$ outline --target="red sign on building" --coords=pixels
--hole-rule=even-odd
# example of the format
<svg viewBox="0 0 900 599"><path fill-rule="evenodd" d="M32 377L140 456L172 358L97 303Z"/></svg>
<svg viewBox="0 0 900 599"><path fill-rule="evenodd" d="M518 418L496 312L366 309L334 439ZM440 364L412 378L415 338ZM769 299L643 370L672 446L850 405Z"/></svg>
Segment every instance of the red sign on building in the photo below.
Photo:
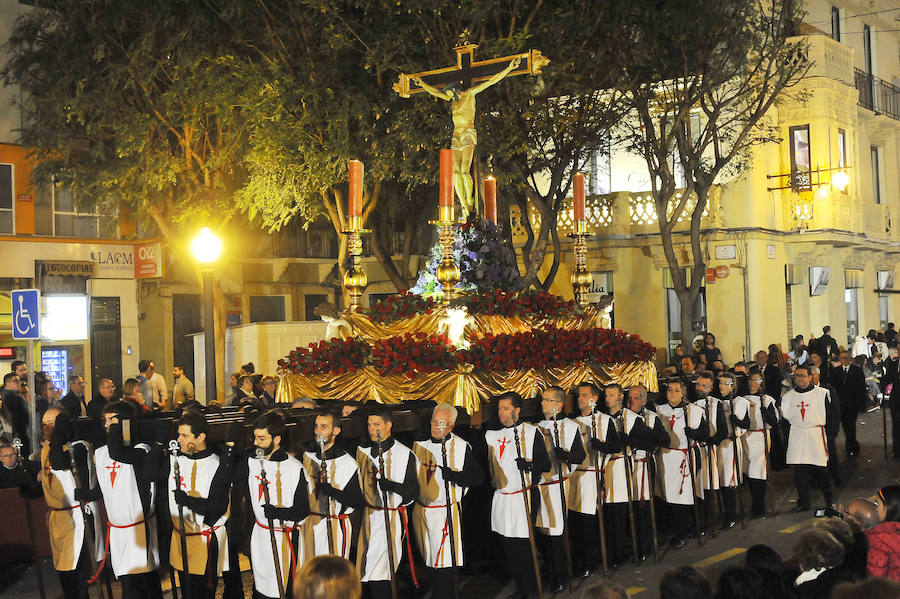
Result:
<svg viewBox="0 0 900 599"><path fill-rule="evenodd" d="M136 279L157 278L162 277L162 259L161 244L157 242L134 245L134 275Z"/></svg>

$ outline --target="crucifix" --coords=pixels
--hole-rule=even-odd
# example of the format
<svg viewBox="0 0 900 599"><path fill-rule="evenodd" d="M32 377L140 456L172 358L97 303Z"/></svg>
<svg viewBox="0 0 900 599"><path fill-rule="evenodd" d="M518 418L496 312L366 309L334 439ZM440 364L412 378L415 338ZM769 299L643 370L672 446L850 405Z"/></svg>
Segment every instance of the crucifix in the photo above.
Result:
<svg viewBox="0 0 900 599"><path fill-rule="evenodd" d="M526 52L488 60L474 61L474 52L478 45L465 43L454 48L456 55L456 65L412 74L401 73L398 81L392 88L405 98L415 93L424 92L450 102L454 127L451 143L453 154L453 181L455 193L460 201L464 218L475 211L474 188L472 177L470 173L477 140L475 125L475 95L507 77L519 75L538 75L549 60L538 51L533 49Z"/></svg>

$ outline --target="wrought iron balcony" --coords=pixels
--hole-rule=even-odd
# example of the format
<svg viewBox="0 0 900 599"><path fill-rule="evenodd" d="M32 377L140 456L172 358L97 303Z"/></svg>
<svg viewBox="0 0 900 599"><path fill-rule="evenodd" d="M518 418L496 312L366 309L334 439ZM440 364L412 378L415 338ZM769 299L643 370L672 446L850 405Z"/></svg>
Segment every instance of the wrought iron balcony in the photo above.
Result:
<svg viewBox="0 0 900 599"><path fill-rule="evenodd" d="M896 120L900 120L900 88L861 70L855 68L855 85L859 92L859 105L873 111L877 114L885 114Z"/></svg>

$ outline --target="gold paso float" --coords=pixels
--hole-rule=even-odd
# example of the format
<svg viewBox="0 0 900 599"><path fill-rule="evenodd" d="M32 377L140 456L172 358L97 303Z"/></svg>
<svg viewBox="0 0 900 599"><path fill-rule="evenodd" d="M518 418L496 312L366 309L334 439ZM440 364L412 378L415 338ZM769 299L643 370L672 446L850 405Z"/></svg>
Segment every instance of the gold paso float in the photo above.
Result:
<svg viewBox="0 0 900 599"><path fill-rule="evenodd" d="M575 363L561 368L527 369L498 372L476 370L469 364L462 364L452 371L416 374L412 379L402 375L380 375L373 366L365 366L350 372L307 375L282 370L277 402L289 402L300 396L322 399L348 401L373 401L388 404L411 400L429 400L456 405L471 414L479 411L481 403L505 391L516 391L526 398L548 386L557 385L567 390L582 381L591 381L603 385L615 382L626 387L641 383L652 391L657 391L657 373L653 361L636 361L625 363L601 364ZM454 321L465 317L465 339L472 340L489 335L512 335L552 326L565 330L598 328L603 314L592 306L585 307L580 315L540 319L477 314L460 316L454 307L440 306L425 313L383 324L362 313L345 311L335 323L343 340L358 337L369 343L410 333L446 334Z"/></svg>

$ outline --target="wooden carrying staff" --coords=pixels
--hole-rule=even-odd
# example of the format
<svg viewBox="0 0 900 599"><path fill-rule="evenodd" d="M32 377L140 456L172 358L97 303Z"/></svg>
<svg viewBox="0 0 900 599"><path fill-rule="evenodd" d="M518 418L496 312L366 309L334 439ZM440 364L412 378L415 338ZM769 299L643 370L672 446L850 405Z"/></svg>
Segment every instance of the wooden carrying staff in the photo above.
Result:
<svg viewBox="0 0 900 599"><path fill-rule="evenodd" d="M325 496L326 505L325 516L329 554L336 555L335 550L335 542L331 524L332 515L331 508L331 502L330 497ZM317 436L317 440L320 452L321 467L320 470L320 480L325 483L329 484L327 465L325 457L325 449L324 447L325 441L321 436Z"/></svg>
<svg viewBox="0 0 900 599"><path fill-rule="evenodd" d="M182 597L192 597L190 585L190 578L188 560L187 544L186 540L187 532L185 528L184 506L178 502L179 533L182 563L181 579L182 593ZM178 441L173 439L169 443L168 448L173 460L175 490L181 490L182 486L180 470L180 465L177 458L178 457L179 445Z"/></svg>
<svg viewBox="0 0 900 599"><path fill-rule="evenodd" d="M96 549L95 530L92 516L86 502L82 501L79 505L84 525L84 542L82 545L82 552L87 551L89 556L89 561L95 559L96 553ZM81 440L76 440L63 447L63 452L68 452L70 461L70 465L75 484L77 488L89 488L91 484L85 484L80 475L76 460L74 448L78 445L82 445L87 453L89 464L91 459L92 449L88 442ZM102 599L103 595L102 589L98 581L96 585L97 593ZM109 599L113 599L111 588L108 588L109 594ZM89 583L89 588L94 585ZM90 481L90 475L87 480Z"/></svg>
<svg viewBox="0 0 900 599"><path fill-rule="evenodd" d="M567 518L568 511L565 490L565 479L562 460L558 460L558 469L562 524L563 528L562 533L563 545L567 563L567 585L570 593L572 591L573 565ZM556 418L557 414L555 406L552 410L553 428L553 434L555 442L555 447L562 449L561 439Z"/></svg>
<svg viewBox="0 0 900 599"><path fill-rule="evenodd" d="M699 505L697 499L697 495L698 489L696 485L695 466L694 468L692 439L689 438L685 431L685 436L687 444L686 453L686 459L688 464L691 486L691 490L695 519L695 524L698 546L702 546L703 542L700 519ZM688 405L685 401L683 408L684 415L685 429L689 428L688 410L687 409Z"/></svg>
<svg viewBox="0 0 900 599"><path fill-rule="evenodd" d="M711 396L707 396L706 399L705 411L708 425L710 429L709 439L706 442L707 464L708 488L706 511L708 519L708 526L710 534L713 538L717 538L717 531L716 522L721 513L718 504L718 493L713 490L713 459L711 435L712 424L711 419ZM717 517L712 517L714 512Z"/></svg>
<svg viewBox="0 0 900 599"><path fill-rule="evenodd" d="M277 584L279 591L279 599L285 599L285 591L284 584L278 551L278 546L276 538L273 518L267 518L269 533L271 544ZM270 496L265 468L264 469L265 455L263 448L256 447L255 456L259 460L261 472L260 474L263 490L265 503L270 505Z"/></svg>
<svg viewBox="0 0 900 599"><path fill-rule="evenodd" d="M608 559L603 508L605 496L605 478L603 470L603 457L599 451L594 452L594 469L597 492L597 511L602 563L602 571L603 577L608 577ZM599 440L595 409L596 403L592 398L589 403L591 411L591 437Z"/></svg>
<svg viewBox="0 0 900 599"><path fill-rule="evenodd" d="M631 447L623 441L623 457L626 476L626 492L627 498L630 529L632 540L632 546L633 560L635 564L640 564L638 540L636 529L636 518L634 502L632 456ZM627 412L626 408L622 407L622 436L627 435Z"/></svg>
<svg viewBox="0 0 900 599"><path fill-rule="evenodd" d="M659 551L658 532L656 520L655 501L655 457L658 450L654 449L646 452L644 471L648 481L649 505L654 554L655 561L659 562L660 558ZM641 413L645 425L652 430L649 424L649 419L647 415L647 409L643 406Z"/></svg>
<svg viewBox="0 0 900 599"><path fill-rule="evenodd" d="M396 565L392 540L388 498L387 490L381 489L380 493L382 500L385 525L385 533L389 562L389 570L390 584L392 599L398 599L395 572L395 563ZM381 479L386 478L385 464L382 451L382 442L380 430L376 434L378 457L378 465ZM378 482L376 478L376 491L378 491Z"/></svg>
<svg viewBox="0 0 900 599"><path fill-rule="evenodd" d="M450 540L450 548L453 583L453 594L454 598L458 598L458 562L456 552L456 541L454 530L451 489L450 482L443 476L444 487L446 499L446 507L447 529ZM441 434L441 444L442 464L444 468L448 468L448 462L445 430L447 425L442 419L437 425Z"/></svg>
<svg viewBox="0 0 900 599"><path fill-rule="evenodd" d="M538 554L535 541L535 537L531 515L530 500L530 489L526 483L526 479L524 471L519 469L521 485L522 489L521 493L525 510L529 540L537 588L539 597L543 599L543 595L542 584L538 559ZM516 421L513 426L514 440L518 459L522 459L523 455L517 428L519 423Z"/></svg>

